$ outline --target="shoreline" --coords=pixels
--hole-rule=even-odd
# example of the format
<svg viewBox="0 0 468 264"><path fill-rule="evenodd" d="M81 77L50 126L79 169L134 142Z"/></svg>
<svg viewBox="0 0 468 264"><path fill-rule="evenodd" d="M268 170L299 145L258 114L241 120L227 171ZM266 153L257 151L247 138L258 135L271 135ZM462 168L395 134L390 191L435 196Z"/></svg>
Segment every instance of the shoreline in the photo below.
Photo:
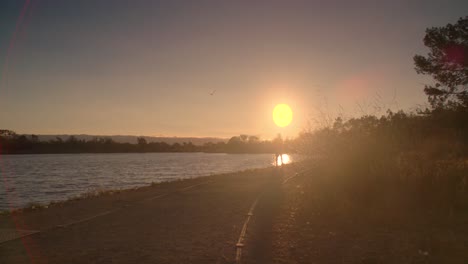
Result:
<svg viewBox="0 0 468 264"><path fill-rule="evenodd" d="M34 202L30 202L24 206L16 208L3 210L0 209L0 216L7 215L29 211L39 210L46 209L53 206L63 206L67 203L87 199L93 199L98 198L102 196L111 196L116 194L125 192L130 191L138 191L142 189L174 183L187 182L198 179L205 179L211 177L221 177L226 175L237 174L241 174L248 173L253 171L270 169L275 167L272 165L270 166L243 170L224 173L216 174L212 174L203 176L188 178L180 178L172 180L163 181L159 182L153 182L140 186L127 188L113 189L114 188L106 189L99 189L93 190L79 194L80 195L71 196L63 200L50 201L44 203ZM298 163L294 162L292 163L286 165Z"/></svg>
<svg viewBox="0 0 468 264"><path fill-rule="evenodd" d="M120 191L127 189L132 189L168 181L176 181L185 178L205 177L222 173L232 173L250 169L267 168L273 166L273 155L265 154L239 154L233 155L227 154L185 153L166 154L80 154L77 159L70 155L55 154L14 156L4 157L0 161L6 174L4 175L5 187L0 189L0 212L5 213L9 211L32 207L42 207L72 199L80 199L84 197L94 196L98 193ZM54 165L55 156L62 157L59 161L58 165ZM291 162L297 162L293 155ZM133 168L130 172L128 168Z"/></svg>
<svg viewBox="0 0 468 264"><path fill-rule="evenodd" d="M269 154L274 155L274 152L227 152L217 151L219 152L211 151L213 152L207 151L166 151L168 152L162 151L145 151L143 152L52 152L48 153L48 152L25 153L0 153L0 157L3 156L9 156L32 155L61 155L68 154L72 155L79 154L141 154L158 153L171 154L171 153L178 154L187 153L194 154L192 153L209 154ZM283 154L297 154L292 152L291 152Z"/></svg>
<svg viewBox="0 0 468 264"><path fill-rule="evenodd" d="M0 263L18 264L37 263L201 263L231 264L236 262L236 253L240 234L246 236L241 240L242 254L242 263L342 263L404 263L407 259L419 263L461 263L468 258L465 246L468 241L467 212L455 211L453 216L435 214L430 210L422 208L415 210L406 196L393 197L392 203L368 203L357 200L344 199L335 192L320 168L298 162L278 168L272 167L162 183L55 204L46 209L37 208L0 216L0 250ZM251 219L244 233L246 217ZM250 211L256 203L255 211Z"/></svg>
<svg viewBox="0 0 468 264"><path fill-rule="evenodd" d="M0 263L29 263L30 259L24 252L25 245L35 259L35 263L89 263L99 259L121 263L232 263L235 257L235 244L246 214L253 200L272 181L278 180L283 176L278 176L276 168L270 167L169 182L90 197L79 200L72 200L52 205L47 208L28 209L0 216L0 237L17 236L12 239L0 243ZM283 170L289 170L297 165L285 165Z"/></svg>

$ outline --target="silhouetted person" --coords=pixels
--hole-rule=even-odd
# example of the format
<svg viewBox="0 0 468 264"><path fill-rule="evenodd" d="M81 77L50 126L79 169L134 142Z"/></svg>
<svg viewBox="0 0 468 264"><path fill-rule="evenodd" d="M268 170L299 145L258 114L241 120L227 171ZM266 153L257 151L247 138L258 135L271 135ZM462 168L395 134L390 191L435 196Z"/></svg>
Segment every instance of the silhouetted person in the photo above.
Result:
<svg viewBox="0 0 468 264"><path fill-rule="evenodd" d="M283 155L278 153L275 153L275 166L283 165ZM279 165L278 161L278 157L279 158L281 159L281 163Z"/></svg>

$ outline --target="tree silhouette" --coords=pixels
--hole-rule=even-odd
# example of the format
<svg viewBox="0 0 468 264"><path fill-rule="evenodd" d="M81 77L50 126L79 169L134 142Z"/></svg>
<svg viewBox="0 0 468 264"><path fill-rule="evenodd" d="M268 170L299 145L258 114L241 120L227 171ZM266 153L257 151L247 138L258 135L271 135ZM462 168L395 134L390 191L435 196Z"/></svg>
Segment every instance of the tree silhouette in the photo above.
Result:
<svg viewBox="0 0 468 264"><path fill-rule="evenodd" d="M39 137L36 135L32 134L31 137L31 141L34 143L38 143L39 141Z"/></svg>
<svg viewBox="0 0 468 264"><path fill-rule="evenodd" d="M147 142L145 138L143 137L138 137L137 140L137 144L141 146L143 146L147 144Z"/></svg>
<svg viewBox="0 0 468 264"><path fill-rule="evenodd" d="M457 24L449 24L444 27L434 27L426 29L426 34L424 38L424 43L430 50L426 57L419 55L414 56L415 68L417 73L431 75L437 82L433 85L426 85L424 89L425 93L429 96L429 101L434 108L454 105L468 107L468 16L458 19Z"/></svg>
<svg viewBox="0 0 468 264"><path fill-rule="evenodd" d="M0 132L0 136L5 137L12 137L16 136L16 133L14 131L5 129L1 129Z"/></svg>
<svg viewBox="0 0 468 264"><path fill-rule="evenodd" d="M258 136L249 136L248 139L249 144L255 144L259 143L260 140Z"/></svg>
<svg viewBox="0 0 468 264"><path fill-rule="evenodd" d="M95 137L87 141L72 135L65 139L60 137L47 141L41 141L37 135L25 135L17 134L13 131L4 129L0 131L0 154L29 154L52 153L133 153L156 152L187 152L230 153L273 153L275 150L272 141L262 141L259 137L246 135L235 136L230 139L228 143L222 142L213 143L211 142L206 143L202 146L193 144L192 142L175 143L171 145L165 142L148 142L145 137L137 137L137 144L114 142L111 137Z"/></svg>

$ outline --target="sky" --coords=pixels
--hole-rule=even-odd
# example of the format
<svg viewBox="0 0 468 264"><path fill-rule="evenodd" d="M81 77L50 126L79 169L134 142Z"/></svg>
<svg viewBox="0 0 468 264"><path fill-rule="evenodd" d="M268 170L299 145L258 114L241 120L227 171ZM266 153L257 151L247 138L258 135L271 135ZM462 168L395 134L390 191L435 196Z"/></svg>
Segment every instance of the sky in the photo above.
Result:
<svg viewBox="0 0 468 264"><path fill-rule="evenodd" d="M67 134L226 137L242 134L256 135L268 139L279 133L286 137L293 137L304 130L317 128L337 116L349 117L383 113L386 109L411 111L428 104L422 88L433 81L429 77L415 74L413 55L428 53L422 42L426 28L454 23L461 17L468 15L468 1L332 1L272 1L174 0L159 1L79 0L2 0L0 6L0 128L27 134ZM293 122L286 128L277 128L272 119L273 107L280 103L287 103L293 111Z"/></svg>

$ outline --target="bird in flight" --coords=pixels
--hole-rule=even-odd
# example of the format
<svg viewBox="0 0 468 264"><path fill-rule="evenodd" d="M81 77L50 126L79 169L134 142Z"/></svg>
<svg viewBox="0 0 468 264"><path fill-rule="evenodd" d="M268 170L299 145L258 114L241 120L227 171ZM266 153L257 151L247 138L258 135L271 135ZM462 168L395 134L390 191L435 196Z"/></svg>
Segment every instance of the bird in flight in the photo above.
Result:
<svg viewBox="0 0 468 264"><path fill-rule="evenodd" d="M211 96L215 94L216 90L213 90L210 94Z"/></svg>

